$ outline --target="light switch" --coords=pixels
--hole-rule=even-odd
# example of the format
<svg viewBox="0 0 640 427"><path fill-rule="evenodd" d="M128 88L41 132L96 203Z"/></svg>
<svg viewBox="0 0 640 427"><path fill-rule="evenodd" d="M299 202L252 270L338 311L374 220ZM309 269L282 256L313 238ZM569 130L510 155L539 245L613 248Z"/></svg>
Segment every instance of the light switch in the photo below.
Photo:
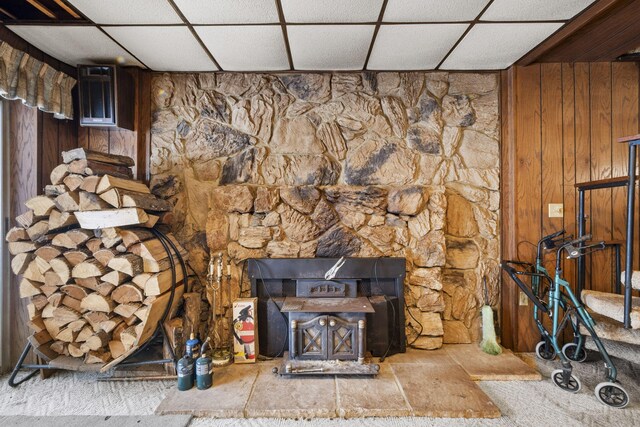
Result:
<svg viewBox="0 0 640 427"><path fill-rule="evenodd" d="M564 215L563 204L561 203L550 203L548 206L548 217L551 218L563 217Z"/></svg>

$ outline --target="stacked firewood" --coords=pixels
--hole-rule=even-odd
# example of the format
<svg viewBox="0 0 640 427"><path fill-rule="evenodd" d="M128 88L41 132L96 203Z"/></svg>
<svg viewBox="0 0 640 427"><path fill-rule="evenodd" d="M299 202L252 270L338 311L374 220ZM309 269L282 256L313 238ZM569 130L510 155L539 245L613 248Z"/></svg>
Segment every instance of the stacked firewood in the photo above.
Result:
<svg viewBox="0 0 640 427"><path fill-rule="evenodd" d="M16 218L17 226L8 231L6 238L12 258L11 267L15 275L21 275L19 286L20 297L31 299L28 305L29 326L33 333L29 339L38 355L50 361L61 355L84 359L84 363L105 363L123 358L151 337L169 302L170 290L173 284L169 256L164 246L150 229L167 221L172 206L166 201L155 197L144 183L132 180L131 166L135 165L130 157L103 154L79 148L63 153L63 163L51 172L51 185L46 186L44 194L26 201L28 211ZM184 291L182 268L176 268L176 290L171 310L174 314ZM187 254L174 237L169 234L170 239L184 258Z"/></svg>

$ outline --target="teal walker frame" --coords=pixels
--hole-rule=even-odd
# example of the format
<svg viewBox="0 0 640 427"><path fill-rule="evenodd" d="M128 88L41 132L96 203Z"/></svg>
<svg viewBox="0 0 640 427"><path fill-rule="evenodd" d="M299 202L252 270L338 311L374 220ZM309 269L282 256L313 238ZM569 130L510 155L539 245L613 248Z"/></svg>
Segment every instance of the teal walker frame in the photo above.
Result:
<svg viewBox="0 0 640 427"><path fill-rule="evenodd" d="M593 340L604 361L606 381L599 383L595 390L595 395L600 402L610 407L623 408L629 404L629 395L617 381L617 370L606 349L595 330L595 322L580 300L573 292L569 282L564 279L562 266L563 252L567 254L566 259L576 259L587 255L595 251L604 249L604 242L588 245L583 244L592 237L587 235L577 239L565 238L563 230L542 238L538 243L535 264L518 261L503 261L501 265L503 269L534 304L534 320L542 338L536 347L536 355L543 359L552 360L559 356L562 368L554 370L551 375L552 382L563 390L574 393L580 392L582 385L580 381L573 373L571 362L583 362L588 358L585 346L585 336L580 333L580 324L585 328ZM543 249L556 249L555 275L552 280L543 263ZM574 341L561 346L562 337L565 329L569 324L572 328ZM551 321L551 331L544 326L543 321L545 314ZM531 278L531 287L522 281L523 275ZM527 267L523 270L519 270L514 267Z"/></svg>

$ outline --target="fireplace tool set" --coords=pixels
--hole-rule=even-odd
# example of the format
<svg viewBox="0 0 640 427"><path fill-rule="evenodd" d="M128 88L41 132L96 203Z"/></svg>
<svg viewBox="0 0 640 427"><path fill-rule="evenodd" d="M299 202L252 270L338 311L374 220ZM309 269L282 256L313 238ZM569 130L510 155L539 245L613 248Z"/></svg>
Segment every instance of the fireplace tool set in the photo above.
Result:
<svg viewBox="0 0 640 427"><path fill-rule="evenodd" d="M225 318L224 313L225 306L230 307L231 297L231 269L230 260L227 260L226 269L226 275L223 275L223 254L219 253L216 257L211 253L208 266L207 283L207 299L211 308L211 319L209 335L211 339L212 361L213 366L225 366L232 362L232 357L230 339L225 339L230 329L228 324L225 332L224 322ZM225 288L227 296L227 302L230 304L225 305L223 286L223 281L227 281Z"/></svg>

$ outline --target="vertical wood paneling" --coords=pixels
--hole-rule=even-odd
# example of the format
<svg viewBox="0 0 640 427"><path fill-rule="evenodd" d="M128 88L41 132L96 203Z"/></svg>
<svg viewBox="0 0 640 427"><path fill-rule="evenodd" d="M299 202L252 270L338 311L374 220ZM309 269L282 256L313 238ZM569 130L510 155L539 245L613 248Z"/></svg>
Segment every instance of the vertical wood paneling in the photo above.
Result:
<svg viewBox="0 0 640 427"><path fill-rule="evenodd" d="M596 180L610 178L612 166L611 127L611 63L592 63L590 75L591 139L591 179ZM591 192L591 206L590 213L591 231L594 240L611 240L612 231L611 214L611 189L603 189ZM602 251L590 255L592 289L609 292L611 284L611 265L609 253Z"/></svg>
<svg viewBox="0 0 640 427"><path fill-rule="evenodd" d="M529 245L522 245L523 242L535 242L539 239L542 221L540 208L542 197L541 186L542 178L541 161L542 157L541 144L540 78L541 74L540 65L533 65L525 68L518 69L516 87L517 94L527 94L527 96L517 96L516 109L516 141L528 140L527 144L518 144L516 154L517 167L515 204L517 211L516 231L517 255L520 259L532 259L535 253ZM516 309L518 313L519 323L517 334L518 345L529 347L534 346L539 338L530 333L532 326L531 305L522 306L518 305Z"/></svg>
<svg viewBox="0 0 640 427"><path fill-rule="evenodd" d="M547 64L514 68L514 81L502 80L502 89L513 93L503 94L503 101L514 98L513 108L503 108L501 113L503 136L503 176L502 180L503 202L513 200L512 205L503 205L503 257L509 259L518 257L532 262L534 254L532 246L521 242L535 243L543 232L550 232L563 227L570 233L576 233L577 193L574 187L575 183L626 175L627 147L614 142L618 137L639 133L639 84L640 74L636 65L631 63L577 63L573 64ZM624 236L626 189L606 189L586 192L587 231L594 234L594 239L619 239ZM506 281L503 290L503 322L512 320L516 312L518 318L509 325L503 326L503 343L519 351L531 351L539 337L531 318L531 308L520 306L509 288L514 285ZM587 288L609 291L613 291L613 251L602 251L587 260ZM548 218L548 203L564 203L564 218L558 220ZM565 262L564 275L571 283L575 283L576 263L570 260ZM514 159L513 178L505 182L505 165L509 158Z"/></svg>
<svg viewBox="0 0 640 427"><path fill-rule="evenodd" d="M49 180L50 173L60 162L59 131L59 124L60 120L54 118L52 114L40 112L38 112L40 126L39 127L39 132L41 136L41 168L41 173L39 177L38 188L38 192L42 192L44 186L50 183Z"/></svg>
<svg viewBox="0 0 640 427"><path fill-rule="evenodd" d="M9 128L10 194L10 219L28 210L24 204L27 200L37 194L37 177L36 173L38 164L37 154L38 136L38 110L24 106L20 101L9 102L10 123ZM8 294L11 309L10 318L10 359L12 364L16 362L25 343L28 332L27 321L28 317L25 300L19 298L17 277L12 274ZM31 357L29 362L35 362L35 358ZM12 219L10 226L16 225Z"/></svg>
<svg viewBox="0 0 640 427"><path fill-rule="evenodd" d="M95 151L109 153L109 145L110 147L109 138L109 129L95 128L89 128L89 149Z"/></svg>

